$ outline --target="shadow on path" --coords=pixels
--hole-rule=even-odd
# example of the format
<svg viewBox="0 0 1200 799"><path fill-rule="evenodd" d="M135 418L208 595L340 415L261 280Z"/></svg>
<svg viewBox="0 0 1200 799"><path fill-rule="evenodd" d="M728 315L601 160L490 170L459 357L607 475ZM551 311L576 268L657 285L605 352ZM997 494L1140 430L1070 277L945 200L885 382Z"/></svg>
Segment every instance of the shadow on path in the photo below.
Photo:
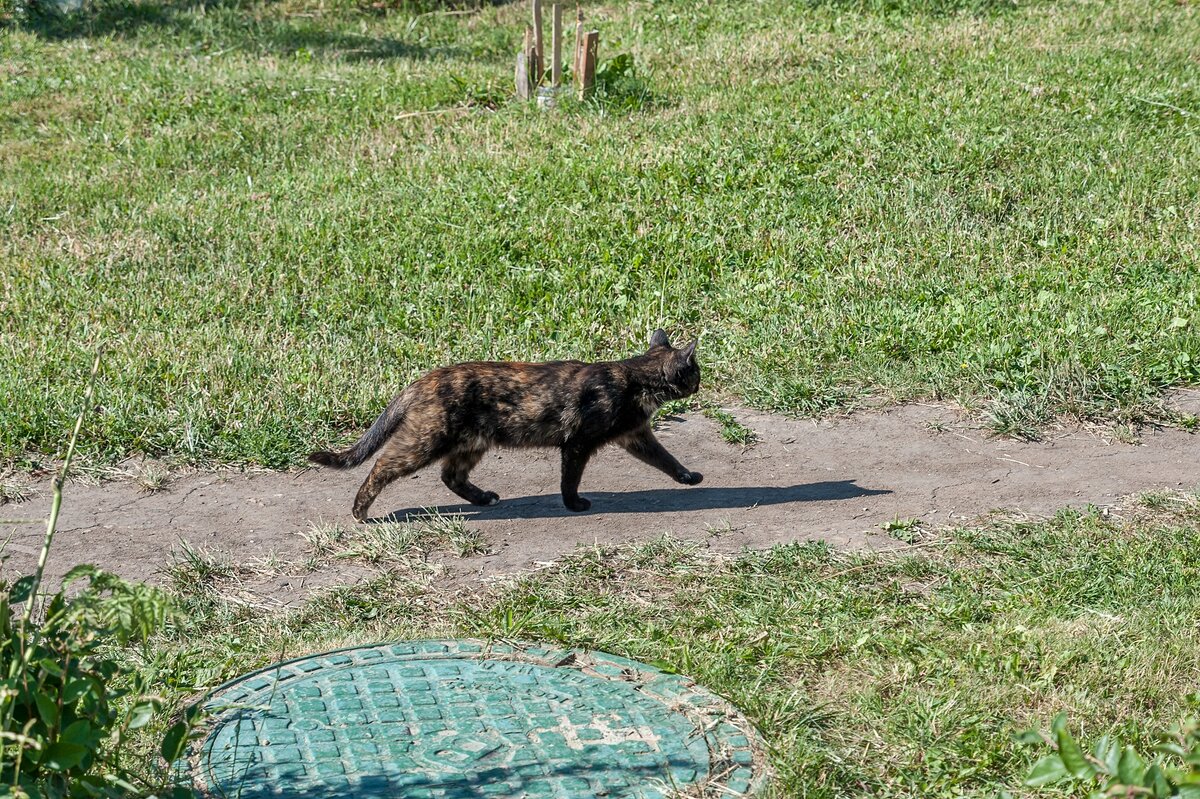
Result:
<svg viewBox="0 0 1200 799"><path fill-rule="evenodd" d="M385 516L372 518L370 522L397 522L424 515L431 509L443 514L461 514L477 520L509 520L516 519L591 516L618 513L653 513L721 509L735 509L778 504L844 500L867 496L891 494L891 490L866 488L856 485L852 479L801 484L788 487L721 487L711 486L667 488L626 492L581 492L593 503L590 510L580 514L569 511L563 506L560 494L550 494L501 500L497 505L483 507L466 504L445 505L434 508L409 508L393 511Z"/></svg>

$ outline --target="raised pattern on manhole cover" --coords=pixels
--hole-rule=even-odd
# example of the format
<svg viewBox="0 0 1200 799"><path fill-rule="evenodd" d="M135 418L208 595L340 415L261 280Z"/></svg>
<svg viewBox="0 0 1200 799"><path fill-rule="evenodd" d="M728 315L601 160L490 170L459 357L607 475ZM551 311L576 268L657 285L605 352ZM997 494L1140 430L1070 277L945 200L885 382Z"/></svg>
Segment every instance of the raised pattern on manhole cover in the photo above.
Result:
<svg viewBox="0 0 1200 799"><path fill-rule="evenodd" d="M467 641L421 641L348 649L278 664L225 685L208 700L214 724L196 755L199 787L212 795L258 799L281 796L309 799L526 797L636 799L682 796L734 796L754 793L766 779L766 767L756 732L729 704L685 678L633 661L595 652Z"/></svg>

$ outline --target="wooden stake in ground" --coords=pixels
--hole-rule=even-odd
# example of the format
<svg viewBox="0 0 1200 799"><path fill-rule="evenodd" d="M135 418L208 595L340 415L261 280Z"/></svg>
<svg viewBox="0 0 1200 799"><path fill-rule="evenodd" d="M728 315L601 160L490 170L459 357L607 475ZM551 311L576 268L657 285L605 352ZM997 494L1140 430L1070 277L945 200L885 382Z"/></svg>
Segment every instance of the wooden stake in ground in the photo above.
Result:
<svg viewBox="0 0 1200 799"><path fill-rule="evenodd" d="M572 67L572 74L577 86L581 85L584 39L584 17L582 9L577 9L577 19L574 44L574 53Z"/></svg>
<svg viewBox="0 0 1200 799"><path fill-rule="evenodd" d="M531 28L527 27L526 29L523 47L516 60L515 73L515 84L517 96L521 99L528 100L533 97L533 66L531 62L531 57L533 33Z"/></svg>
<svg viewBox="0 0 1200 799"><path fill-rule="evenodd" d="M534 65L533 83L535 87L540 84L544 76L545 65L544 60L543 26L542 13L542 0L532 0L533 33Z"/></svg>
<svg viewBox="0 0 1200 799"><path fill-rule="evenodd" d="M579 87L579 100L584 99L594 86L598 55L599 31L595 30L586 33L582 55L582 66L580 72L580 80L576 82Z"/></svg>
<svg viewBox="0 0 1200 799"><path fill-rule="evenodd" d="M551 75L551 85L556 88L561 85L562 25L562 5L556 2L552 7L552 52Z"/></svg>

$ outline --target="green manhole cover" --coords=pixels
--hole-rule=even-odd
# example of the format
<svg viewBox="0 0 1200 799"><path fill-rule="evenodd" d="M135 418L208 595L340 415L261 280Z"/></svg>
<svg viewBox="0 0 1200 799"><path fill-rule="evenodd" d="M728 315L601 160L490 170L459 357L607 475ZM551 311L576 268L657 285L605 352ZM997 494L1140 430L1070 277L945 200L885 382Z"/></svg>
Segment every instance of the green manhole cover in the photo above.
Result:
<svg viewBox="0 0 1200 799"><path fill-rule="evenodd" d="M309 799L523 797L638 799L680 796L732 796L754 793L767 778L762 748L753 728L727 703L686 679L636 662L596 652L465 641L422 641L349 649L290 661L259 671L221 687L209 700L214 725L195 754L199 788L213 795L254 799L281 796Z"/></svg>

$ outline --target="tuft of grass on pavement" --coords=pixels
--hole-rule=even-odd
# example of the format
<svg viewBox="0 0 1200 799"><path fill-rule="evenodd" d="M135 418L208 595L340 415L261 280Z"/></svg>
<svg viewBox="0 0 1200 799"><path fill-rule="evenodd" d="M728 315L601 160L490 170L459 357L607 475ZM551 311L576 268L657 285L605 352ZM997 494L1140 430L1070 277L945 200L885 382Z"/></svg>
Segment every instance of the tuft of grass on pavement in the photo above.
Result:
<svg viewBox="0 0 1200 799"><path fill-rule="evenodd" d="M749 447L758 441L758 434L738 421L731 413L715 405L708 405L703 408L704 415L718 423L723 440L728 443Z"/></svg>
<svg viewBox="0 0 1200 799"><path fill-rule="evenodd" d="M32 488L24 485L0 482L0 505L11 503L22 503L34 496L35 492Z"/></svg>
<svg viewBox="0 0 1200 799"><path fill-rule="evenodd" d="M412 568L417 564L425 565L434 550L450 551L460 559L488 552L486 540L477 529L468 527L462 515L441 513L435 509L427 510L404 521L377 522L349 527L338 525L314 525L304 535L309 548L308 568L316 570L324 559L332 558L361 560L370 563Z"/></svg>

